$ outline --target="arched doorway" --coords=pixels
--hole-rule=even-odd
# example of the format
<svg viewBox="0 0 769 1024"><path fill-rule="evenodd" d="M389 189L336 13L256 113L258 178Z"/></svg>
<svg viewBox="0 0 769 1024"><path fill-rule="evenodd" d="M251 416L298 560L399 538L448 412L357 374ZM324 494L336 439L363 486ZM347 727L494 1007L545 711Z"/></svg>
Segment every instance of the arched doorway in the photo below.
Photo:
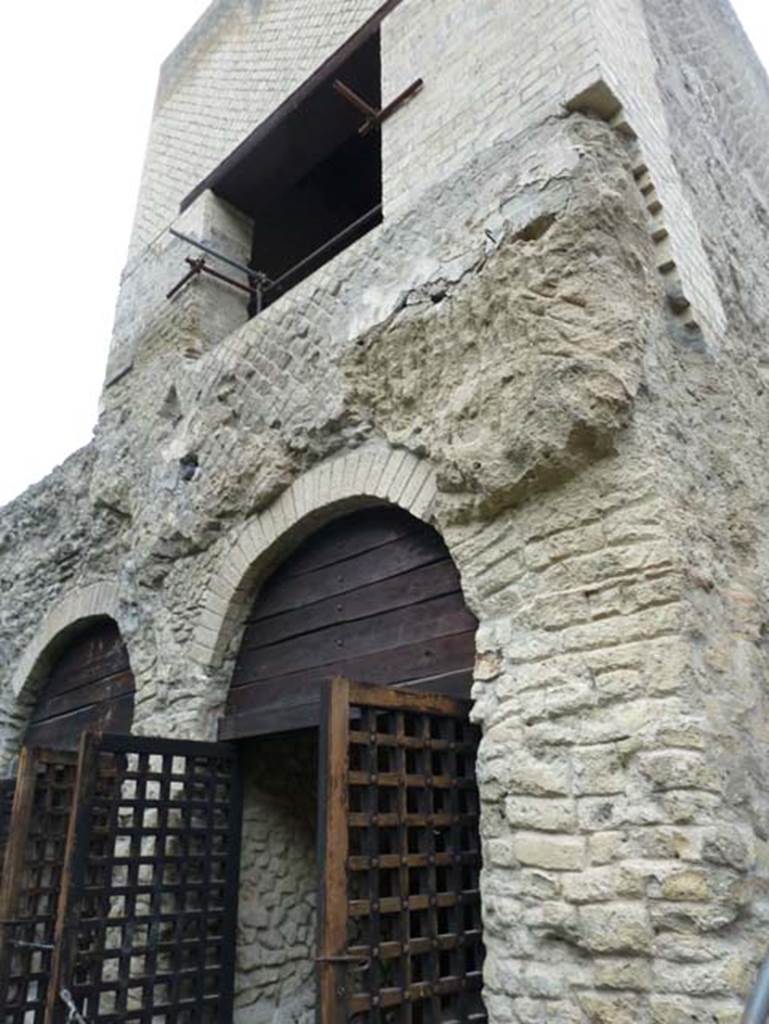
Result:
<svg viewBox="0 0 769 1024"><path fill-rule="evenodd" d="M320 683L338 675L369 683L468 697L472 680L477 621L464 603L458 571L441 537L434 529L400 509L388 505L360 510L337 519L311 536L273 572L254 599L240 646L219 738L240 738L318 723Z"/></svg>
<svg viewBox="0 0 769 1024"><path fill-rule="evenodd" d="M97 774L99 758L90 759L82 753L87 746L85 734L117 734L120 741L131 732L134 711L135 683L127 651L116 622L105 615L76 623L47 647L32 709L24 735L16 779L0 782L0 917L5 925L0 931L0 1001L10 1020L42 1020L51 990L56 995L56 985L52 980L59 904L74 819L86 820L98 801L89 779ZM77 799L86 814L75 813ZM111 818L114 828L119 820L116 812ZM108 877L102 866L101 883ZM114 770L109 777L114 782L118 775Z"/></svg>
<svg viewBox="0 0 769 1024"><path fill-rule="evenodd" d="M483 1019L479 996L482 950L480 929L478 805L474 776L475 735L462 700L469 698L474 662L475 618L465 605L457 570L438 532L400 509L384 505L356 511L331 522L304 541L269 577L254 599L242 637L220 736L241 741L244 801L235 1022L285 1018L308 1024L316 1016L318 949L328 963L323 920L328 921L330 871L348 875L345 891L356 916L338 926L348 962L357 957L366 968L332 990L356 988L354 1000L319 1019L353 1019L362 1007L388 1006L382 1022L454 1020L460 1003L475 1021ZM337 753L329 758L329 700L341 701L344 739L336 729ZM338 787L330 782L334 757L346 763L348 773ZM333 814L348 838L338 845L328 839ZM353 722L365 722L371 746L362 751ZM328 800L331 790L343 795L335 811ZM355 681L337 687L336 676Z"/></svg>
<svg viewBox="0 0 769 1024"><path fill-rule="evenodd" d="M54 656L38 690L37 696L23 740L24 745L69 750L76 750L82 733L87 729L115 733L130 733L133 721L135 690L135 682L126 647L117 624L112 619L102 618L85 625L61 645Z"/></svg>
<svg viewBox="0 0 769 1024"><path fill-rule="evenodd" d="M22 740L23 747L72 752L77 750L82 734L86 729L121 734L130 734L134 715L135 682L126 647L116 623L110 618L103 617L74 626L69 636L61 638L48 659L48 666L37 688L37 694ZM16 778L0 779L0 864L2 864L16 785ZM40 828L45 831L46 823L40 822Z"/></svg>

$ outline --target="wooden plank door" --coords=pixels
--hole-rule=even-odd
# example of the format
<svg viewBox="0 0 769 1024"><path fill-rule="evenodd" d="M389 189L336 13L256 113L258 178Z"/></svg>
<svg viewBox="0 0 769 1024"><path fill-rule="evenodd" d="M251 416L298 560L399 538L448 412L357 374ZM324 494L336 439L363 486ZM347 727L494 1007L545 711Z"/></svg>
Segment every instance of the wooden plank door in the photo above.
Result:
<svg viewBox="0 0 769 1024"><path fill-rule="evenodd" d="M464 602L459 573L444 542L434 529L398 508L383 506L359 510L332 521L306 539L265 581L255 598L243 634L229 692L226 715L219 726L221 739L249 738L255 735L319 725L321 685L337 676L463 698L469 694L473 673L477 620Z"/></svg>
<svg viewBox="0 0 769 1024"><path fill-rule="evenodd" d="M321 729L322 794L319 828L321 886L319 911L318 1014L319 1024L344 1024L351 1020L381 1024L437 1024L441 1022L481 1022L487 1020L481 997L483 954L480 893L479 801L475 773L478 733L468 719L468 704L449 697L410 693L336 679L325 688Z"/></svg>
<svg viewBox="0 0 769 1024"><path fill-rule="evenodd" d="M50 983L55 926L67 835L76 777L77 754L73 752L61 752L25 747L21 754L16 782L0 883L0 1021L4 1024L43 1024L47 991Z"/></svg>
<svg viewBox="0 0 769 1024"><path fill-rule="evenodd" d="M60 994L66 989L72 1004L89 1024L221 1024L232 1019L240 838L241 796L236 749L229 745L127 736L86 735L82 741L55 939L56 944L45 1024L59 1024L69 1018Z"/></svg>

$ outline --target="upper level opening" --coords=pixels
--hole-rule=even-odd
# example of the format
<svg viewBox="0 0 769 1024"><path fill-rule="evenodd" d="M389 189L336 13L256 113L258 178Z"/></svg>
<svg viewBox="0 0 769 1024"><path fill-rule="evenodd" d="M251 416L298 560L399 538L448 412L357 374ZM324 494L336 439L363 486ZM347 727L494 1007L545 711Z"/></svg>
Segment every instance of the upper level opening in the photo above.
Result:
<svg viewBox="0 0 769 1024"><path fill-rule="evenodd" d="M341 93L339 82L376 111L381 108L381 43L378 19L372 19L278 108L182 202L183 211L207 188L243 213L253 222L250 267L266 279L259 304L252 299L251 314L267 306L382 221L382 169L380 129L367 125L365 113Z"/></svg>

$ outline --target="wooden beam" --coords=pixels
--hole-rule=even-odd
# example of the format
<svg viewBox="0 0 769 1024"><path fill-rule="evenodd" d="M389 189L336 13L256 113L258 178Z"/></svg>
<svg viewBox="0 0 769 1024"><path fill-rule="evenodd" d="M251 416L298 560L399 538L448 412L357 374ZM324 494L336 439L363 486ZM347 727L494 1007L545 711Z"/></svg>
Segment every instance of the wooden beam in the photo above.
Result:
<svg viewBox="0 0 769 1024"><path fill-rule="evenodd" d="M26 861L26 842L34 803L36 774L36 750L24 746L21 751L10 823L8 840L3 861L0 883L0 922L11 920L16 915L21 883ZM10 954L5 947L6 928L0 925L0 988L4 989L4 976L6 972L6 959Z"/></svg>
<svg viewBox="0 0 769 1024"><path fill-rule="evenodd" d="M338 677L324 686L322 696L322 716L319 755L319 777L321 784L318 825L319 847L319 921L317 1018L320 1024L345 1024L347 972L344 964L337 959L347 953L348 901L347 882L348 834L348 790L347 781L349 752L349 682Z"/></svg>
<svg viewBox="0 0 769 1024"><path fill-rule="evenodd" d="M44 1024L55 1024L62 988L70 988L69 974L73 968L77 944L79 908L74 905L73 896L76 886L78 873L85 870L88 818L91 811L91 799L97 779L99 750L99 734L87 732L81 736L76 777L61 879L50 977L45 1009Z"/></svg>

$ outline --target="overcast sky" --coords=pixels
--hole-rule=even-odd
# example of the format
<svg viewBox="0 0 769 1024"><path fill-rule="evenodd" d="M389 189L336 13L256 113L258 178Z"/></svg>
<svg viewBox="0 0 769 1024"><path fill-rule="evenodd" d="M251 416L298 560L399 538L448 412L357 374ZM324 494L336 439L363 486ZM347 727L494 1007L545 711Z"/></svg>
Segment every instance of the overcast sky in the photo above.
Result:
<svg viewBox="0 0 769 1024"><path fill-rule="evenodd" d="M159 63L208 5L208 0L67 0L23 1L5 4L0 19L0 93L2 97L3 157L0 167L0 290L4 328L0 352L0 506L88 441L95 423L119 276L124 262L148 130ZM769 68L769 7L766 0L732 0L764 63ZM696 4L700 0L669 0Z"/></svg>

